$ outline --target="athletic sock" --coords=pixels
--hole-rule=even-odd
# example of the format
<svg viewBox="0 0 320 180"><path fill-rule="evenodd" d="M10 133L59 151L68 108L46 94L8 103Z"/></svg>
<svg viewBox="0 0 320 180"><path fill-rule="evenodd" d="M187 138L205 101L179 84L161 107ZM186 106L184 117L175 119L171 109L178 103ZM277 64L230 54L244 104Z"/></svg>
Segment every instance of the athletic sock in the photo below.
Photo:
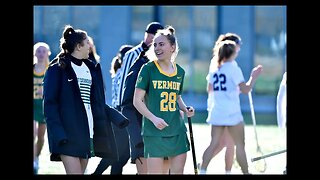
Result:
<svg viewBox="0 0 320 180"><path fill-rule="evenodd" d="M206 174L206 170L204 169L200 169L200 174Z"/></svg>

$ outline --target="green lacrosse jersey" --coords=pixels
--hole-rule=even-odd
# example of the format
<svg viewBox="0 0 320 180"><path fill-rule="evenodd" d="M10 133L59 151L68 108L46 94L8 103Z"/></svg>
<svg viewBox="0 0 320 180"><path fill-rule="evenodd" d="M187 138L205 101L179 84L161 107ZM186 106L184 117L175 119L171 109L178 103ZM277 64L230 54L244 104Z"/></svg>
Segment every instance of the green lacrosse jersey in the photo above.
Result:
<svg viewBox="0 0 320 180"><path fill-rule="evenodd" d="M34 116L34 120L36 120L40 122L44 123L43 105L42 104L43 99L42 94L43 90L43 86L42 82L44 77L45 71L41 73L36 73L34 70L33 80L34 84L33 97L33 106Z"/></svg>
<svg viewBox="0 0 320 180"><path fill-rule="evenodd" d="M187 131L184 121L180 116L179 107L177 100L178 95L181 95L182 91L185 72L178 64L174 64L175 68L175 72L171 74L167 74L166 72L162 71L157 61L150 61L144 65L139 73L136 83L136 88L142 89L146 91L145 102L148 109L156 116L163 119L169 126L168 126L162 130L157 129L155 125L150 120L143 116L142 129L141 135L145 136L173 136Z"/></svg>

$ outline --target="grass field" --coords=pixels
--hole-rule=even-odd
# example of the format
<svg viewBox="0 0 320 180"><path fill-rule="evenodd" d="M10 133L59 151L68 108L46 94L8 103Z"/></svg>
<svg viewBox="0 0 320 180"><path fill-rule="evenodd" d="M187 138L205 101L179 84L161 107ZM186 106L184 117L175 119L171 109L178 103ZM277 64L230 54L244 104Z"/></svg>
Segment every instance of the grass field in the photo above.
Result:
<svg viewBox="0 0 320 180"><path fill-rule="evenodd" d="M257 123L257 125L276 125L277 123L276 118L277 120L276 113L261 113L255 112L256 119ZM206 123L206 119L208 115L207 111L197 111L195 115L192 119L193 123ZM251 112L242 112L244 120L247 125L252 125L252 123Z"/></svg>
<svg viewBox="0 0 320 180"><path fill-rule="evenodd" d="M286 149L287 141L287 136L286 129L280 129L275 125L258 125L256 128L258 136L258 140L263 153L267 154L281 150ZM203 152L209 144L211 127L207 124L203 123L193 123L193 133L196 155L196 159L199 164L201 161ZM40 169L39 170L39 174L65 174L64 168L62 162L53 162L49 160L49 153L47 141L39 158ZM256 171L250 159L255 156L256 148L256 143L253 126L250 124L245 125L245 137L246 149L249 166L249 171L253 174L262 174ZM267 163L267 170L263 174L267 175L274 174L283 174L283 170L285 169L287 162L287 157L285 152L265 159ZM224 174L224 154L225 148L218 155L211 160L207 170L209 174ZM190 150L187 155L187 161L185 165L184 174L194 174L192 155ZM98 157L90 158L86 173L91 174L95 169L100 160ZM128 162L124 168L123 174L136 174L136 167L128 161ZM232 170L232 174L242 174L239 166L235 163ZM104 174L109 174L111 168L108 168ZM187 128L188 124L186 124Z"/></svg>

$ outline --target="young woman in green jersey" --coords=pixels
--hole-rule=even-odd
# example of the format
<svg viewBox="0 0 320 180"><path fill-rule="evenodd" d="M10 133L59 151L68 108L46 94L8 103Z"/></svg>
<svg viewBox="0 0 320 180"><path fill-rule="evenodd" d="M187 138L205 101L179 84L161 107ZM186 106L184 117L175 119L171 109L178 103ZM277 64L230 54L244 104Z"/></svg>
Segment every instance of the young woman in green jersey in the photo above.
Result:
<svg viewBox="0 0 320 180"><path fill-rule="evenodd" d="M148 174L159 174L163 173L164 157L168 157L170 166L170 174L182 174L185 166L187 152L190 148L186 131L187 131L185 124L180 115L180 110L184 111L188 117L194 116L194 108L192 107L188 110L181 96L183 88L183 84L185 72L179 65L175 63L175 59L178 53L178 44L175 35L174 27L168 26L166 28L157 32L153 40L154 52L157 58L152 60L144 65L140 71L136 82L136 86L134 96L133 103L136 108L143 116L142 133L144 144L144 156L147 160L147 164Z"/></svg>
<svg viewBox="0 0 320 180"><path fill-rule="evenodd" d="M42 101L43 103L43 87L42 83L46 69L47 69L49 62L49 57L51 53L49 45L43 42L37 42L34 46L34 58L33 75L34 79L33 108L34 116L33 114L34 124L34 173L37 174L39 166L39 162L38 158L40 154L44 144L44 137L46 130L46 124L44 115L43 110Z"/></svg>

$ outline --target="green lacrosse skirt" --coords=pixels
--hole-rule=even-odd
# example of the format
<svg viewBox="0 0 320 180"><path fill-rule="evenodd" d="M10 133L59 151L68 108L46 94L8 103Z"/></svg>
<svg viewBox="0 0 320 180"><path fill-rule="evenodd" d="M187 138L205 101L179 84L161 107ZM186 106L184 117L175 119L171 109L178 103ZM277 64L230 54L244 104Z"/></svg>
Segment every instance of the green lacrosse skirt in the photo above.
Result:
<svg viewBox="0 0 320 180"><path fill-rule="evenodd" d="M144 146L144 156L145 158L154 157L171 157L179 155L185 153L190 150L190 144L186 133L184 132L175 136L162 137L158 136L143 136Z"/></svg>

